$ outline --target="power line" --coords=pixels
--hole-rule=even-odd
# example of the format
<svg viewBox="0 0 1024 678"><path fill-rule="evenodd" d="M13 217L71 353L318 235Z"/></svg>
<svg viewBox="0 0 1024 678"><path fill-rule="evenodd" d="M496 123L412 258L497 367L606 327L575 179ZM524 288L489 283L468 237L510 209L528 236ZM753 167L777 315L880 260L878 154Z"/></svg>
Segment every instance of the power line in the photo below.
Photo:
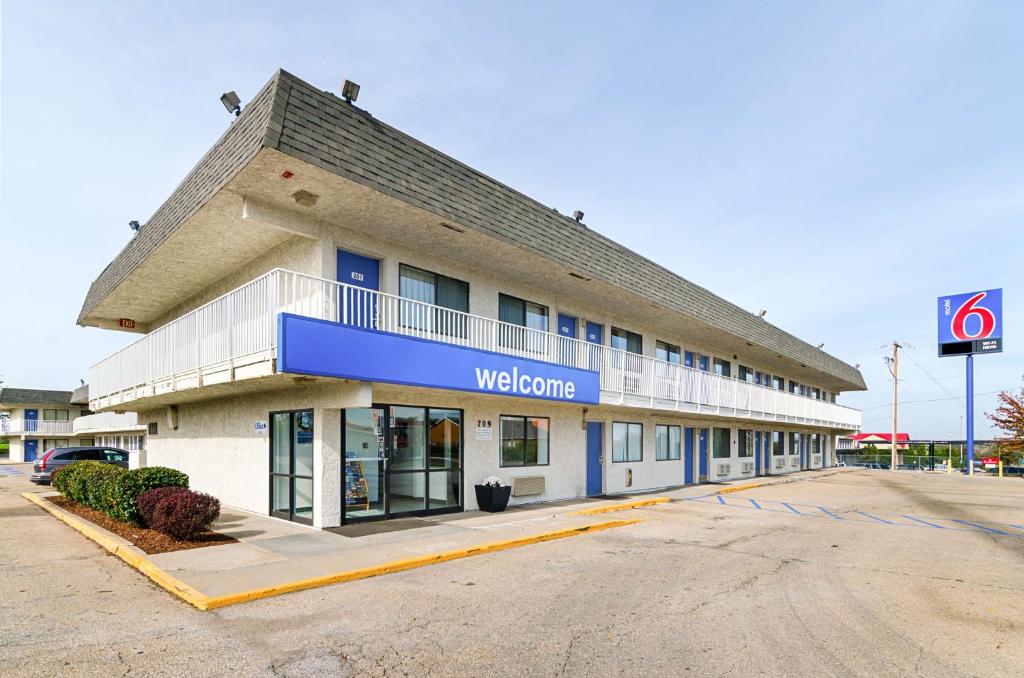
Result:
<svg viewBox="0 0 1024 678"><path fill-rule="evenodd" d="M963 399L963 396L952 396L954 397L921 400L901 401L901 405L908 404L915 404L935 402L945 401L957 399ZM888 407L892 407L892 402L881 405L862 409L861 412L865 412ZM976 397L980 396L993 394L1001 392L997 390L988 392L975 394Z"/></svg>

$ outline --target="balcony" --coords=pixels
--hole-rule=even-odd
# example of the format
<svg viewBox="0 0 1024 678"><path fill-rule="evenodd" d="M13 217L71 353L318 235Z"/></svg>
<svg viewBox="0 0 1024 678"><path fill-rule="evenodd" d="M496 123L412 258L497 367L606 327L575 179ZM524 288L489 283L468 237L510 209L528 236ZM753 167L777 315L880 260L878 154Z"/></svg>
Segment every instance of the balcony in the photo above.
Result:
<svg viewBox="0 0 1024 678"><path fill-rule="evenodd" d="M277 374L277 320L281 312L340 323L351 327L386 332L598 372L602 404L614 404L712 416L855 430L860 428L861 412L850 408L607 347L289 271L276 269L165 325L90 368L91 409L100 410L136 400L212 385Z"/></svg>
<svg viewBox="0 0 1024 678"><path fill-rule="evenodd" d="M136 431L143 431L147 428L145 424L139 425L137 419L137 414L133 412L120 413L110 412L104 412L76 418L72 423L73 430L76 435L91 435L109 432Z"/></svg>
<svg viewBox="0 0 1024 678"><path fill-rule="evenodd" d="M56 421L32 419L6 419L0 419L0 435L34 435L39 436L62 435L68 435L73 432L72 421Z"/></svg>

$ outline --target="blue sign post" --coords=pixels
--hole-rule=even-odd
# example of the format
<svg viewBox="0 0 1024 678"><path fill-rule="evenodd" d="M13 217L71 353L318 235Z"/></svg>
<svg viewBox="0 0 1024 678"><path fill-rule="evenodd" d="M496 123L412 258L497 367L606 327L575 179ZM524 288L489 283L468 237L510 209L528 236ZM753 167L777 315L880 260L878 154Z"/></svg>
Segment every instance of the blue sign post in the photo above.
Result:
<svg viewBox="0 0 1024 678"><path fill-rule="evenodd" d="M974 448L973 389L973 356L977 353L1001 352L1003 335L1002 298L1002 288L982 291L938 297L938 341L939 357L966 355L966 435L968 472L973 475Z"/></svg>

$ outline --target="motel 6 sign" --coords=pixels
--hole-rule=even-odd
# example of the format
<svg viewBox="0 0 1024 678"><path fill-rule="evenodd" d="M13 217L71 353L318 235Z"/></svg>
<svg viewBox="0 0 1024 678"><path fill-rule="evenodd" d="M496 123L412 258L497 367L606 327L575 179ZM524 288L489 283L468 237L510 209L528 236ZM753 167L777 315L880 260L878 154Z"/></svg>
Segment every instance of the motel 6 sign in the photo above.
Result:
<svg viewBox="0 0 1024 678"><path fill-rule="evenodd" d="M1002 352L1003 323L1002 310L1002 288L983 291L939 297L938 302L938 340L940 357L981 353Z"/></svg>

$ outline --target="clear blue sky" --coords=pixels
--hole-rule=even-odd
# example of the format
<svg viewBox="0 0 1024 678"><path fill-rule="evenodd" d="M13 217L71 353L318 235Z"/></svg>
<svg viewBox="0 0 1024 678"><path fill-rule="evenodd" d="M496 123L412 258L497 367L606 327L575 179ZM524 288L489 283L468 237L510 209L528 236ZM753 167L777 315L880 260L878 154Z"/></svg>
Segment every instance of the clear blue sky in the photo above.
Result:
<svg viewBox="0 0 1024 678"><path fill-rule="evenodd" d="M959 436L964 360L936 358L936 296L1004 286L1007 352L977 359L977 393L1019 385L1023 371L1024 137L1021 133L1024 4L1005 2L552 3L178 2L64 3L6 0L2 18L2 188L0 372L9 386L71 388L90 366L135 337L74 326L87 286L131 236L126 222L147 219L230 122L217 97L233 88L246 102L279 66L332 91L347 77L363 85L359 103L378 117L563 212L584 209L588 225L750 310L768 308L768 320L851 363L859 363L871 390L840 399L864 410L864 430L887 430L891 387L881 348L897 338L914 346L904 354L902 397L906 403L901 427L916 437ZM977 397L979 436L990 433L981 413L995 406L991 393Z"/></svg>

